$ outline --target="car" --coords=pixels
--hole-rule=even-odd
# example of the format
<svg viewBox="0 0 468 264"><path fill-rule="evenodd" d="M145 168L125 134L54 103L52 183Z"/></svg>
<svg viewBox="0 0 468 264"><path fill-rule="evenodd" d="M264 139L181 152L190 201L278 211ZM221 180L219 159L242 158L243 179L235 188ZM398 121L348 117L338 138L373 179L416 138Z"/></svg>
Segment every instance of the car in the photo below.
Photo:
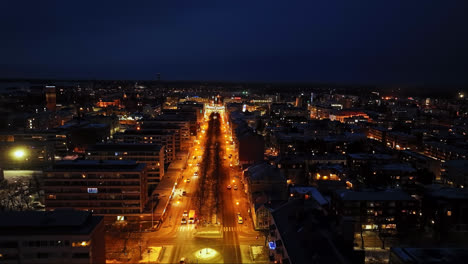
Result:
<svg viewBox="0 0 468 264"><path fill-rule="evenodd" d="M185 182L190 183L191 180L188 178L185 180Z"/></svg>
<svg viewBox="0 0 468 264"><path fill-rule="evenodd" d="M179 262L179 264L186 264L186 258L181 258Z"/></svg>
<svg viewBox="0 0 468 264"><path fill-rule="evenodd" d="M241 214L240 212L237 212L237 215L238 217L242 215Z"/></svg>
<svg viewBox="0 0 468 264"><path fill-rule="evenodd" d="M186 196L187 192L185 191L183 191L182 194L184 196Z"/></svg>
<svg viewBox="0 0 468 264"><path fill-rule="evenodd" d="M227 188L229 191L231 189L231 185L228 185Z"/></svg>
<svg viewBox="0 0 468 264"><path fill-rule="evenodd" d="M238 186L236 185L234 185L234 190L238 190Z"/></svg>
<svg viewBox="0 0 468 264"><path fill-rule="evenodd" d="M186 210L184 210L183 215L185 217L189 216L188 215L188 211ZM240 214L240 213L239 212L239 214Z"/></svg>
<svg viewBox="0 0 468 264"><path fill-rule="evenodd" d="M196 158L196 156L193 156L194 161Z"/></svg>
<svg viewBox="0 0 468 264"><path fill-rule="evenodd" d="M187 221L185 217L184 216L181 220L181 224L187 224Z"/></svg>
<svg viewBox="0 0 468 264"><path fill-rule="evenodd" d="M194 173L194 176L198 176L198 172L196 170Z"/></svg>
<svg viewBox="0 0 468 264"><path fill-rule="evenodd" d="M243 218L240 216L238 216L238 222L239 224L243 224Z"/></svg>

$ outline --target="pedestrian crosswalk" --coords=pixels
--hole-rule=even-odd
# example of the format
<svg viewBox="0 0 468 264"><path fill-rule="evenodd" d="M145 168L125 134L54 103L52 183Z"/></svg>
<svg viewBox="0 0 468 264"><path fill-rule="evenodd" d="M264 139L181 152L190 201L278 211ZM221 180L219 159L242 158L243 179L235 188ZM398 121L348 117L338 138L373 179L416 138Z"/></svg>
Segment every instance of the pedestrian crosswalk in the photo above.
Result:
<svg viewBox="0 0 468 264"><path fill-rule="evenodd" d="M242 228L238 226L236 227L229 226L225 226L223 227L222 228L222 232L233 232L242 231ZM178 231L184 232L188 231L192 231L195 229L195 225L189 224L191 225L187 224L189 225L181 225L178 227Z"/></svg>
<svg viewBox="0 0 468 264"><path fill-rule="evenodd" d="M178 227L178 231L189 231L194 230L195 226L196 225L191 224L189 225L182 225Z"/></svg>
<svg viewBox="0 0 468 264"><path fill-rule="evenodd" d="M225 227L227 226L223 227L223 232L234 232L241 231L241 228L239 227Z"/></svg>

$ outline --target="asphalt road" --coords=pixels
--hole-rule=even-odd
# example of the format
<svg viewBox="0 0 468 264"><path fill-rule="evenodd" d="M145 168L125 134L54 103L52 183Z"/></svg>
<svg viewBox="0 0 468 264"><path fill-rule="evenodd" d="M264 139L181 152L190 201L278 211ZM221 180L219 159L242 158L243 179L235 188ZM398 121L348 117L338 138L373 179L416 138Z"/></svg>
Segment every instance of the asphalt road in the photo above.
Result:
<svg viewBox="0 0 468 264"><path fill-rule="evenodd" d="M168 218L157 232L151 233L145 236L146 246L160 246L166 248L161 263L179 263L181 258L185 258L187 263L245 263L249 253L245 249L250 245L260 245L262 240L258 238L259 233L253 230L253 226L247 213L247 205L245 193L239 177L240 171L233 166L234 158L229 158L229 154L233 154L232 149L228 150L230 143L222 118L218 115L213 116L201 125L202 130L190 151L187 167L182 173L183 177L178 184L168 212ZM181 224L182 213L195 208L198 220L196 224ZM216 236L211 237L196 235L209 228L219 230ZM238 223L237 217L238 211L244 219L244 223ZM237 190L233 189L234 185L238 186ZM186 191L186 195L182 195L182 191ZM190 178L190 182L185 181ZM231 185L231 189L226 188ZM240 248L244 246L244 251Z"/></svg>

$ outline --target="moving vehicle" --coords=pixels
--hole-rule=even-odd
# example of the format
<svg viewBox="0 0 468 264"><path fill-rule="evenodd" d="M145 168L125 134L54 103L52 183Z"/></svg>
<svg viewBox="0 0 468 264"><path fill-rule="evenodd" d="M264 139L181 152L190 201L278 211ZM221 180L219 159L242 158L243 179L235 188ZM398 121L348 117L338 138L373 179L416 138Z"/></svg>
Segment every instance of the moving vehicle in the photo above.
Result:
<svg viewBox="0 0 468 264"><path fill-rule="evenodd" d="M181 220L181 224L187 224L187 221L185 217L184 216Z"/></svg>
<svg viewBox="0 0 468 264"><path fill-rule="evenodd" d="M239 214L238 216L238 222L239 224L243 224L243 219Z"/></svg>
<svg viewBox="0 0 468 264"><path fill-rule="evenodd" d="M188 178L185 180L187 183L190 183L191 180Z"/></svg>
<svg viewBox="0 0 468 264"><path fill-rule="evenodd" d="M231 185L228 185L227 188L229 191L231 189Z"/></svg>
<svg viewBox="0 0 468 264"><path fill-rule="evenodd" d="M234 190L238 190L238 186L236 185L234 185Z"/></svg>
<svg viewBox="0 0 468 264"><path fill-rule="evenodd" d="M186 210L184 210L183 215L185 217L189 216L188 215L188 211Z"/></svg>
<svg viewBox="0 0 468 264"><path fill-rule="evenodd" d="M183 191L182 194L184 196L186 196L187 192L185 191Z"/></svg>
<svg viewBox="0 0 468 264"><path fill-rule="evenodd" d="M186 264L186 257L185 259L184 257L180 259L179 264Z"/></svg>
<svg viewBox="0 0 468 264"><path fill-rule="evenodd" d="M189 218L188 222L189 224L193 224L195 221L195 210L190 210L189 213Z"/></svg>

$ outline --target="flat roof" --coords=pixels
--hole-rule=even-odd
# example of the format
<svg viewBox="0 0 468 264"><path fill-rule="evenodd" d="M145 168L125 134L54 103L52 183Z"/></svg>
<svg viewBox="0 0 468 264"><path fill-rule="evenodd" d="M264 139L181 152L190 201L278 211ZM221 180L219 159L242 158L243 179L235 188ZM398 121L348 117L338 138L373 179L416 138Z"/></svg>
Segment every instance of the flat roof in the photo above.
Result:
<svg viewBox="0 0 468 264"><path fill-rule="evenodd" d="M404 263L429 263L466 263L466 259L468 258L468 251L464 248L398 248L391 248L391 252L398 256Z"/></svg>
<svg viewBox="0 0 468 264"><path fill-rule="evenodd" d="M175 133L173 132L162 131L161 129L143 129L139 130L133 129L126 130L126 131L114 134L114 137L120 135L172 135Z"/></svg>
<svg viewBox="0 0 468 264"><path fill-rule="evenodd" d="M91 212L68 209L59 209L61 210L49 211L26 211L4 212L0 212L0 236L5 235L24 235L61 234L90 234L99 223L103 220L103 216L93 216Z"/></svg>
<svg viewBox="0 0 468 264"><path fill-rule="evenodd" d="M52 171L56 172L65 171L119 171L138 172L141 171L146 167L146 163L138 163L132 160L66 160L62 161L59 161L55 163L52 170L45 170L48 171Z"/></svg>
<svg viewBox="0 0 468 264"><path fill-rule="evenodd" d="M362 191L342 190L338 190L334 192L336 192L342 200L351 201L408 201L415 200L410 195L402 191L398 190L373 191Z"/></svg>
<svg viewBox="0 0 468 264"><path fill-rule="evenodd" d="M416 172L416 169L411 166L410 164L404 163L393 163L391 164L387 164L380 166L373 166L377 169L379 169L389 171L398 171L411 173L412 172Z"/></svg>
<svg viewBox="0 0 468 264"><path fill-rule="evenodd" d="M88 148L87 151L141 151L154 151L158 152L161 150L162 146L157 144L143 144L137 143L139 144L127 143L99 143L101 144L96 144Z"/></svg>
<svg viewBox="0 0 468 264"><path fill-rule="evenodd" d="M387 154L383 154L377 153L373 154L367 153L354 153L352 154L348 154L349 156L350 157L354 159L364 160L369 159L376 159L387 160L391 160L392 158L392 156Z"/></svg>

